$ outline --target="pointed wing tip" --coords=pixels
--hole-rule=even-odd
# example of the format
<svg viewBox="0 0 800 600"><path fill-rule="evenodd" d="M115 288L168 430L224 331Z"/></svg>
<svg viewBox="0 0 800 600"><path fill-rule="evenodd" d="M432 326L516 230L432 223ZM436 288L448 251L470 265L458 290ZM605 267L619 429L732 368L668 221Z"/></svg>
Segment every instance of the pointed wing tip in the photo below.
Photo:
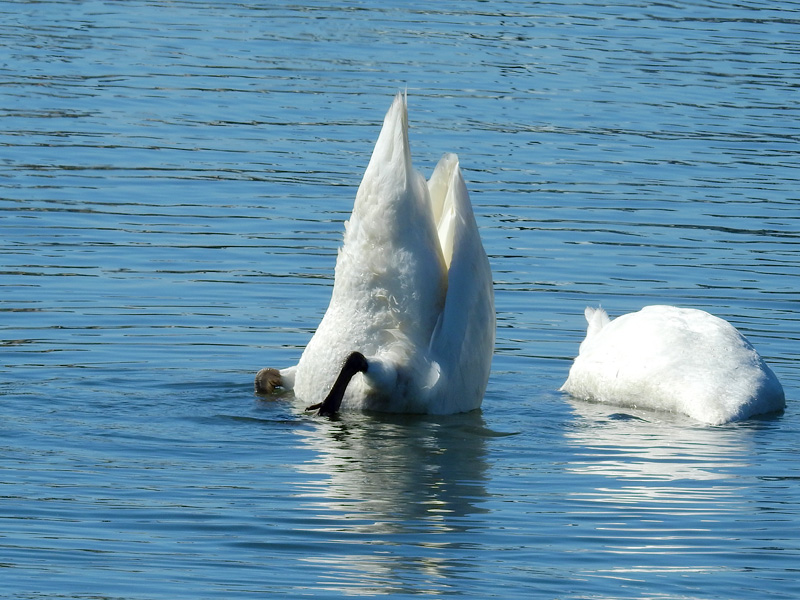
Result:
<svg viewBox="0 0 800 600"><path fill-rule="evenodd" d="M407 89L405 90L399 90L396 94L393 100L390 108L390 112L397 108L407 110Z"/></svg>

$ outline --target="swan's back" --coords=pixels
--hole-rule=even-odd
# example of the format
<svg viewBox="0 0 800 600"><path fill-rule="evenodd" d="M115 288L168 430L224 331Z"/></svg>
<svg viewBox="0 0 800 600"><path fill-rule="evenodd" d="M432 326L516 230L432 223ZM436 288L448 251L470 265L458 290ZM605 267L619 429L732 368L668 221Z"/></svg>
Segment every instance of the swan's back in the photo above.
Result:
<svg viewBox="0 0 800 600"><path fill-rule="evenodd" d="M662 306L650 306L610 321L602 309L587 309L588 331L562 390L580 398L626 406L636 406L683 413L706 423L717 424L744 419L752 416L781 410L785 404L784 392L775 375L748 341L728 322L701 310Z"/></svg>
<svg viewBox="0 0 800 600"><path fill-rule="evenodd" d="M429 195L425 179L412 165L408 136L406 97L398 94L385 118L383 127L358 191L350 220L345 225L344 243L338 254L331 306L347 313L351 323L345 328L364 327L362 353L374 353L386 344L377 331L393 332L414 342L428 340L444 301L447 282L446 267L439 244L437 231L431 215Z"/></svg>
<svg viewBox="0 0 800 600"><path fill-rule="evenodd" d="M387 114L372 156L356 196L355 205L337 259L334 285L329 306L317 330L298 363L295 379L295 394L309 404L320 402L334 382L346 357L353 351L407 365L410 370L423 370L415 348L427 347L445 301L447 286L447 272L430 206L429 194L424 177L413 169L408 140L406 99L398 94ZM349 385L342 406L351 408L369 408L369 390L360 376ZM421 397L409 397L410 405L393 407L397 411L425 412Z"/></svg>

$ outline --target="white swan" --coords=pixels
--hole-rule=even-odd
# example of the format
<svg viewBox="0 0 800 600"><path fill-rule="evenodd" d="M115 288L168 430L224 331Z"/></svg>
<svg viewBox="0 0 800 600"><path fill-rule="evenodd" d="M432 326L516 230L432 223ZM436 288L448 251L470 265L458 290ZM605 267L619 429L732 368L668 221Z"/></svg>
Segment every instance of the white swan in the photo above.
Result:
<svg viewBox="0 0 800 600"><path fill-rule="evenodd" d="M721 424L781 410L785 407L784 390L775 375L741 333L726 321L701 310L662 306L648 306L639 311L610 320L603 308L587 308L585 314L588 324L587 335L561 389L577 398L624 406L649 408L682 413L707 424Z"/></svg>
<svg viewBox="0 0 800 600"><path fill-rule="evenodd" d="M480 407L488 380L495 338L495 318L492 279L489 263L482 245L457 157L453 153L442 157L428 183L412 166L408 137L406 96L398 93L390 108L358 191L335 268L335 278L330 305L296 366L281 370L263 369L256 375L256 392L268 393L278 386L293 390L296 396L327 416L346 409L441 414L464 412Z"/></svg>

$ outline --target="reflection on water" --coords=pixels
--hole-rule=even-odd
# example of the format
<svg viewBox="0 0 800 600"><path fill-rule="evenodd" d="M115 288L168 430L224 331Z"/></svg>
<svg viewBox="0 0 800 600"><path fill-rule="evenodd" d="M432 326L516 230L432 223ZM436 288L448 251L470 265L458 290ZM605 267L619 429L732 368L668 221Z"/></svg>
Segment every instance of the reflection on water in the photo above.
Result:
<svg viewBox="0 0 800 600"><path fill-rule="evenodd" d="M133 0L125 2L0 2L0 344L0 545L3 591L16 598L236 598L372 594L529 598L798 598L797 565L800 559L798 243L800 20L792 2L517 2L509 0L419 3L309 0L303 3ZM428 174L444 150L459 153L495 279L498 332L493 372L481 414L442 419L347 415L333 423L298 414L286 404L254 402L251 381L257 367L294 365L328 303L337 246L388 102L397 90L408 87L416 165ZM740 327L774 369L787 390L787 412L775 420L712 428L657 414L617 413L557 394L585 332L584 306L600 304L617 315L655 302L705 308Z"/></svg>
<svg viewBox="0 0 800 600"><path fill-rule="evenodd" d="M576 472L602 475L612 478L672 482L684 480L709 481L729 478L732 470L749 467L747 457L752 455L748 448L746 430L731 428L714 428L702 426L681 415L660 415L656 412L625 409L625 412L609 413L609 407L565 397L577 417L575 423L565 431L565 437L578 448L583 449L569 467Z"/></svg>
<svg viewBox="0 0 800 600"><path fill-rule="evenodd" d="M309 485L297 493L299 510L306 512L312 520L311 531L322 532L337 545L326 552L305 557L306 562L327 568L331 579L341 578L337 588L350 591L368 586L373 593L379 593L378 582L385 586L398 578L391 573L403 572L403 580L413 581L416 576L437 581L446 577L454 559L453 551L473 545L469 532L482 526L473 516L489 512L482 504L487 500L486 439L491 436L480 413L442 417L387 415L345 415L338 421L315 423L315 427L298 430L301 443L315 451L314 459L296 465L299 471L308 475Z"/></svg>
<svg viewBox="0 0 800 600"><path fill-rule="evenodd" d="M654 575L692 576L701 580L736 578L742 566L730 558L751 548L752 541L743 540L743 532L775 529L768 515L758 510L772 510L775 505L772 495L753 485L752 472L764 468L753 439L759 428L757 424L716 427L699 426L683 416L660 415L651 411L611 413L608 406L569 399L576 420L565 430L565 439L572 448L573 457L566 469L585 481L568 494L577 518L588 512L594 515L590 544L617 559L581 568L582 575L589 578L618 579L636 587ZM758 555L750 561L761 570L770 570L769 556Z"/></svg>

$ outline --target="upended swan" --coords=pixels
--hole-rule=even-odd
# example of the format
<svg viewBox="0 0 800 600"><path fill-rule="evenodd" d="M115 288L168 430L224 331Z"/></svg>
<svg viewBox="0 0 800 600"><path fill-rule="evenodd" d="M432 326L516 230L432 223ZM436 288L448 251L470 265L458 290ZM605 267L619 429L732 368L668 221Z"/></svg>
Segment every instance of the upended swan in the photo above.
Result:
<svg viewBox="0 0 800 600"><path fill-rule="evenodd" d="M258 372L255 379L256 391L263 394L280 387L288 389L322 416L331 416L340 410L371 410L389 412L444 414L470 411L481 406L490 371L496 328L492 277L456 154L444 154L428 182L413 168L409 146L406 96L398 93L390 107L357 194L337 259L331 301L322 320L296 365L282 370L267 368Z"/></svg>
<svg viewBox="0 0 800 600"><path fill-rule="evenodd" d="M587 308L585 314L588 324L587 333L561 390L577 398L622 406L647 408L682 413L704 423L715 425L746 419L757 415L781 411L785 405L784 391L776 376L742 334L728 322L701 310L664 306L647 306L641 310L611 320L602 308Z"/></svg>

